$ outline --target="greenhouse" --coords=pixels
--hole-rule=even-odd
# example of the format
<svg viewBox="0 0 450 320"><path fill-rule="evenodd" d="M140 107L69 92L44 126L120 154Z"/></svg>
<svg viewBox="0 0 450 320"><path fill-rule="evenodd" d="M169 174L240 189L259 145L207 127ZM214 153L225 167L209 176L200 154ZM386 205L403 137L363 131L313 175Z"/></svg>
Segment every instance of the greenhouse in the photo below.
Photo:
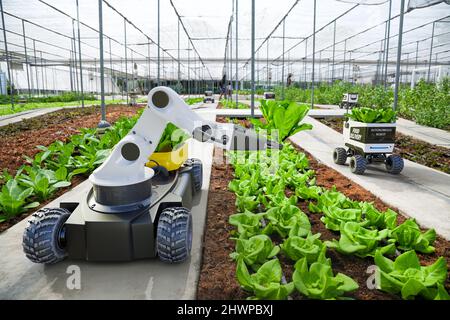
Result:
<svg viewBox="0 0 450 320"><path fill-rule="evenodd" d="M232 308L224 314L282 316L274 300L286 300L286 311L312 300L450 300L450 0L250 0L183 0L0 0L0 300L185 300L168 306L174 316L219 317L219 304L193 304L192 300L234 300L237 307L244 300L266 300L266 304L242 304L244 311Z"/></svg>

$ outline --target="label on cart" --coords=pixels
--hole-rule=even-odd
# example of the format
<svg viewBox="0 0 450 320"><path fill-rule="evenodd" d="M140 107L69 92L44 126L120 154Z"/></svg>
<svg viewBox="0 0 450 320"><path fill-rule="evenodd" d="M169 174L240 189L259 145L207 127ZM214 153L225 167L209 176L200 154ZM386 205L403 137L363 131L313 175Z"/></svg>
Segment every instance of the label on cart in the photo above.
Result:
<svg viewBox="0 0 450 320"><path fill-rule="evenodd" d="M395 127L350 127L350 139L356 141L368 144L369 143L395 143Z"/></svg>

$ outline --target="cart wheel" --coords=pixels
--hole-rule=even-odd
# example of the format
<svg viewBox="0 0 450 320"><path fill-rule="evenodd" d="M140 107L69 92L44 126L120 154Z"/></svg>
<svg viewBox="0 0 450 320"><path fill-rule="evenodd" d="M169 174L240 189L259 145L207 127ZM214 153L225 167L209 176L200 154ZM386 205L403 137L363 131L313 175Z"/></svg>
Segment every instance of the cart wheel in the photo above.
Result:
<svg viewBox="0 0 450 320"><path fill-rule="evenodd" d="M185 163L186 166L192 167L192 175L194 186L194 191L196 192L200 191L202 187L203 175L202 163L200 159L192 158L193 159L188 159Z"/></svg>
<svg viewBox="0 0 450 320"><path fill-rule="evenodd" d="M64 224L71 214L68 210L61 208L43 208L34 213L28 223L23 235L23 249L28 259L35 263L52 264L62 261L67 255L67 254L64 248Z"/></svg>
<svg viewBox="0 0 450 320"><path fill-rule="evenodd" d="M160 260L169 263L178 263L186 260L190 255L192 244L192 221L191 212L187 209L183 207L173 207L171 208L167 208L162 211L159 217L157 229L157 237L156 241L157 247L157 252Z"/></svg>
<svg viewBox="0 0 450 320"><path fill-rule="evenodd" d="M343 165L346 163L347 157L347 151L343 148L335 148L333 152L333 159L336 164Z"/></svg>
<svg viewBox="0 0 450 320"><path fill-rule="evenodd" d="M393 154L389 156L388 156L385 163L386 169L390 174L398 174L403 170L404 166L404 162L402 158L399 155Z"/></svg>
<svg viewBox="0 0 450 320"><path fill-rule="evenodd" d="M351 172L355 173L356 174L363 174L367 167L367 160L362 156L357 154L357 155L352 156L350 159L350 166Z"/></svg>

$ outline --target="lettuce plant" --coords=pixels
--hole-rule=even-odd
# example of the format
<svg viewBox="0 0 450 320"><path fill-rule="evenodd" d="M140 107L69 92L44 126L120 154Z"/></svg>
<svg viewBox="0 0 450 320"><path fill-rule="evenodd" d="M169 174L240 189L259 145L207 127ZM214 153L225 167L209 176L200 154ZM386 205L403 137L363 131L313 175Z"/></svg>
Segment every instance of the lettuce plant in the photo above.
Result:
<svg viewBox="0 0 450 320"><path fill-rule="evenodd" d="M403 299L411 299L417 296L420 296L426 299L445 300L450 300L450 297L444 287L447 276L447 265L446 260L442 257L438 258L434 264L427 266L421 266L419 260L415 251L411 250L404 253L399 256L393 261L383 256L380 250L375 253L375 262L377 266L376 277L378 287L380 290L394 294L401 294Z"/></svg>
<svg viewBox="0 0 450 320"><path fill-rule="evenodd" d="M320 194L324 191L321 187L313 185L311 186L304 185L300 185L295 188L295 192L296 196L302 199L307 200L317 200L320 196Z"/></svg>
<svg viewBox="0 0 450 320"><path fill-rule="evenodd" d="M376 250L380 249L383 254L395 254L395 245L391 243L383 247L379 248L380 241L388 237L389 230L385 229L380 231L367 229L361 226L361 224L356 222L343 222L340 227L340 231L341 235L339 241L335 240L325 242L326 246L344 254L352 254L361 257L373 256Z"/></svg>
<svg viewBox="0 0 450 320"><path fill-rule="evenodd" d="M362 226L369 227L367 226L373 227L379 229L392 229L396 227L397 223L397 213L390 209L383 213L377 210L371 203L364 202L360 204L365 220Z"/></svg>
<svg viewBox="0 0 450 320"><path fill-rule="evenodd" d="M63 169L58 169L56 172L51 170L42 169L35 167L25 167L24 170L27 174L22 173L18 179L20 184L24 185L23 186L32 188L33 192L40 201L45 201L56 192L58 188L68 187L71 183L65 180L67 177L67 170ZM62 181L57 179L61 177Z"/></svg>
<svg viewBox="0 0 450 320"><path fill-rule="evenodd" d="M280 237L284 238L295 235L298 236L305 236L309 233L311 229L311 225L309 220L305 213L304 213L297 207L293 205L288 204L283 206L274 207L270 209L266 212L264 216L269 222L265 228L264 227L263 233L267 234L271 234L274 232L278 233Z"/></svg>
<svg viewBox="0 0 450 320"><path fill-rule="evenodd" d="M27 200L33 193L33 187L25 188L21 187L15 179L10 179L2 186L2 190L0 194L0 207L1 211L0 218L0 222L6 221L12 217L26 211L28 209L37 207L39 204L38 202L34 202L26 204Z"/></svg>
<svg viewBox="0 0 450 320"><path fill-rule="evenodd" d="M325 246L323 242L319 239L321 235L320 233L315 234L309 233L306 238L295 236L291 236L287 239L284 242L281 246L283 253L293 261L297 261L302 258L306 258L307 262L310 263L317 261L320 253Z"/></svg>
<svg viewBox="0 0 450 320"><path fill-rule="evenodd" d="M234 214L229 217L229 223L232 225L237 227L237 232L240 238L248 238L252 236L257 235L261 233L261 220L265 213L254 214L247 210L242 213Z"/></svg>
<svg viewBox="0 0 450 320"><path fill-rule="evenodd" d="M268 130L278 130L278 138L279 142L284 141L287 137L291 136L300 131L313 129L311 124L300 124L300 122L307 114L309 110L309 105L299 104L295 102L268 100L261 100L261 104L260 108L266 122L265 124L261 122L255 123L258 127Z"/></svg>
<svg viewBox="0 0 450 320"><path fill-rule="evenodd" d="M262 234L251 237L248 239L237 239L236 244L236 251L230 254L230 257L235 260L242 259L247 266L251 266L256 270L264 263L269 259L277 255L280 250L279 246L274 246L271 239L267 236Z"/></svg>
<svg viewBox="0 0 450 320"><path fill-rule="evenodd" d="M348 116L351 119L355 121L367 123L391 123L395 122L396 118L396 112L390 108L379 108L375 109L366 107L361 107L359 108L353 108L351 112Z"/></svg>
<svg viewBox="0 0 450 320"><path fill-rule="evenodd" d="M409 219L391 231L390 236L391 239L395 240L398 248L402 250L415 250L424 253L431 253L435 251L435 248L432 246L436 238L436 233L434 229L430 229L423 233L421 231L415 220Z"/></svg>
<svg viewBox="0 0 450 320"><path fill-rule="evenodd" d="M326 228L335 231L339 231L342 222L360 222L362 213L360 209L342 209L338 207L334 206L323 207L324 216L320 220L325 224Z"/></svg>
<svg viewBox="0 0 450 320"><path fill-rule="evenodd" d="M327 190L320 194L317 200L317 203L315 204L311 202L309 204L309 210L312 212L319 213L323 212L325 207L334 206L344 209L355 208L359 208L359 204L349 199L345 195L338 191L334 187L330 190Z"/></svg>
<svg viewBox="0 0 450 320"><path fill-rule="evenodd" d="M294 291L294 285L292 282L285 284L281 284L282 278L282 270L278 259L273 259L263 264L256 272L257 273L250 274L246 265L243 259L238 259L236 273L237 280L243 288L245 290L253 293L255 295L249 299L281 300L285 299Z"/></svg>
<svg viewBox="0 0 450 320"><path fill-rule="evenodd" d="M300 293L311 299L334 299L339 298L347 292L356 290L359 286L353 279L343 274L339 273L334 277L330 260L325 257L325 246L321 252L316 262L314 262L308 266L307 258L303 258L297 261L293 275L293 281L296 288Z"/></svg>

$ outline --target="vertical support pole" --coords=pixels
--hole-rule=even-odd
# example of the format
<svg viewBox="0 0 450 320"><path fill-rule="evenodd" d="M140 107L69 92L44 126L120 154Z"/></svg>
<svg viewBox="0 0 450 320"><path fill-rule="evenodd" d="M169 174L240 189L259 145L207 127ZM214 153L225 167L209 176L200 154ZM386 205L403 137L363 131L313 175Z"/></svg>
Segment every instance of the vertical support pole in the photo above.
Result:
<svg viewBox="0 0 450 320"><path fill-rule="evenodd" d="M333 43L333 49L332 62L332 66L331 83L335 82L334 81L335 75L335 55L336 37L336 19L334 22L334 26Z"/></svg>
<svg viewBox="0 0 450 320"><path fill-rule="evenodd" d="M188 40L188 95L192 94L191 93L191 89L190 72L190 43Z"/></svg>
<svg viewBox="0 0 450 320"><path fill-rule="evenodd" d="M347 40L347 38L344 42L344 51L343 66L342 77L342 81L344 81L345 77L345 72L346 56Z"/></svg>
<svg viewBox="0 0 450 320"><path fill-rule="evenodd" d="M314 11L313 30L313 48L312 67L312 81L311 86L312 84L311 97L311 109L314 109L314 91L315 71L315 55L316 35L316 6L317 2L318 1L314 0Z"/></svg>
<svg viewBox="0 0 450 320"><path fill-rule="evenodd" d="M235 38L236 46L236 54L235 67L236 71L235 78L235 90L236 104L236 108L238 108L238 100L239 96L238 93L239 87L238 68L238 50L239 42L238 19L238 0L236 0L236 32L236 40Z"/></svg>
<svg viewBox="0 0 450 320"><path fill-rule="evenodd" d="M77 56L76 44L75 29L74 20L72 20L72 40L73 44L75 61L75 65L77 65ZM78 72L77 68L75 68L76 82L76 90L78 96L79 88L79 83Z"/></svg>
<svg viewBox="0 0 450 320"><path fill-rule="evenodd" d="M70 84L71 92L75 91L74 90L73 72L73 54L74 56L73 47L73 42L71 39L71 44L70 57L69 66Z"/></svg>
<svg viewBox="0 0 450 320"><path fill-rule="evenodd" d="M418 63L418 57L419 45L419 41L417 41L416 44L416 50L415 65L415 69L417 69Z"/></svg>
<svg viewBox="0 0 450 320"><path fill-rule="evenodd" d="M10 96L11 106L12 110L14 110L14 96L13 85L11 75L11 66L9 54L8 49L8 45L6 33L5 22L3 7L3 2L4 1L0 0L0 6L2 22L3 33L4 41L5 52L7 65L8 79L10 82L10 88L11 92ZM7 90L7 84L6 86L6 92Z"/></svg>
<svg viewBox="0 0 450 320"><path fill-rule="evenodd" d="M181 60L180 53L180 18L178 18L178 22L177 37L177 42L178 60L178 85L180 84L181 76L181 71L180 58Z"/></svg>
<svg viewBox="0 0 450 320"><path fill-rule="evenodd" d="M319 75L318 79L319 81L319 85L322 81L322 51L320 51L319 54Z"/></svg>
<svg viewBox="0 0 450 320"><path fill-rule="evenodd" d="M34 60L35 67L36 81L36 85L38 93L38 95L39 97L41 93L39 85L39 80L37 64L37 53L36 48L35 41L33 38L33 42Z"/></svg>
<svg viewBox="0 0 450 320"><path fill-rule="evenodd" d="M252 0L251 22L251 117L254 118L255 98L255 0Z"/></svg>
<svg viewBox="0 0 450 320"><path fill-rule="evenodd" d="M104 59L103 36L103 25L102 6L103 0L98 0L99 8L99 39L100 61L100 80L101 102L101 120L97 127L102 128L109 127L110 125L106 120L106 108L105 103L104 70Z"/></svg>
<svg viewBox="0 0 450 320"><path fill-rule="evenodd" d="M80 25L79 13L79 9L78 0L76 0L77 14L77 15L78 43L79 64L80 70L80 85L81 99L83 109L85 105L84 98L84 89L82 65L82 59L81 54L82 56L81 44ZM76 58L75 61L76 63Z"/></svg>
<svg viewBox="0 0 450 320"><path fill-rule="evenodd" d="M384 65L386 58L386 39L387 35L388 21L386 21L385 24L385 33L384 38L381 42L382 44L382 48L380 49L380 53L382 57L380 60L381 62L381 81L385 82L384 81L384 77L385 63Z"/></svg>
<svg viewBox="0 0 450 320"><path fill-rule="evenodd" d="M305 52L304 69L304 79L306 86L306 88L308 88L307 81L307 59L308 43L308 39L307 37L305 44Z"/></svg>
<svg viewBox="0 0 450 320"><path fill-rule="evenodd" d="M25 28L25 23L23 19L22 20L22 25L23 37L24 45L25 59L26 71L28 90L28 96L31 97L30 77L29 72L28 54L27 51L26 35Z"/></svg>
<svg viewBox="0 0 450 320"><path fill-rule="evenodd" d="M125 84L124 82L126 97L127 105L129 104L128 87L128 66L127 47L127 23L125 17L124 20L124 40L125 58Z"/></svg>
<svg viewBox="0 0 450 320"><path fill-rule="evenodd" d="M389 60L389 55L390 35L390 31L392 15L392 0L390 0L389 3L389 18L387 28L386 46L385 55L385 60L384 79L384 84L385 90L387 87L387 76Z"/></svg>
<svg viewBox="0 0 450 320"><path fill-rule="evenodd" d="M283 19L282 34L283 32L282 47L282 88L282 92L281 97L283 101L285 98L285 19Z"/></svg>
<svg viewBox="0 0 450 320"><path fill-rule="evenodd" d="M111 38L109 38L109 47L110 65L110 71L111 87L111 91L113 101L115 99L114 84L114 78L112 57L112 51L111 42Z"/></svg>
<svg viewBox="0 0 450 320"><path fill-rule="evenodd" d="M148 40L147 48L148 52L148 75L147 80L146 82L148 91L150 91L151 87L150 81L151 73L151 51L150 47L151 41L150 43L150 38L146 39Z"/></svg>
<svg viewBox="0 0 450 320"><path fill-rule="evenodd" d="M352 80L349 80L353 78L352 76L351 78L352 72L352 51L350 51L349 54L349 65L348 78L349 82L352 82Z"/></svg>
<svg viewBox="0 0 450 320"><path fill-rule="evenodd" d="M432 28L432 32L430 48L429 59L428 67L427 82L430 82L431 64L433 48L434 37L435 29L435 23L437 22L433 22Z"/></svg>
<svg viewBox="0 0 450 320"><path fill-rule="evenodd" d="M46 74L43 64L42 51L39 51L40 55L41 72L42 82L43 91L43 95L45 95L45 93L47 85L47 81ZM45 82L44 80L45 78Z"/></svg>
<svg viewBox="0 0 450 320"><path fill-rule="evenodd" d="M405 0L401 0L400 19L399 23L398 42L397 54L396 69L395 80L394 101L393 110L397 110L398 100L399 84L400 68L401 56L402 48L403 26L404 16L404 12ZM433 24L433 30L434 28L434 22Z"/></svg>
<svg viewBox="0 0 450 320"><path fill-rule="evenodd" d="M157 70L157 84L159 87L160 83L160 0L157 0L157 44L158 48L157 59L158 60L157 65L158 63Z"/></svg>
<svg viewBox="0 0 450 320"><path fill-rule="evenodd" d="M269 75L270 77L269 64L269 39L267 39L267 46L266 51L267 49L266 56L266 62L267 80L266 84L267 86L267 90L269 90L270 82Z"/></svg>

